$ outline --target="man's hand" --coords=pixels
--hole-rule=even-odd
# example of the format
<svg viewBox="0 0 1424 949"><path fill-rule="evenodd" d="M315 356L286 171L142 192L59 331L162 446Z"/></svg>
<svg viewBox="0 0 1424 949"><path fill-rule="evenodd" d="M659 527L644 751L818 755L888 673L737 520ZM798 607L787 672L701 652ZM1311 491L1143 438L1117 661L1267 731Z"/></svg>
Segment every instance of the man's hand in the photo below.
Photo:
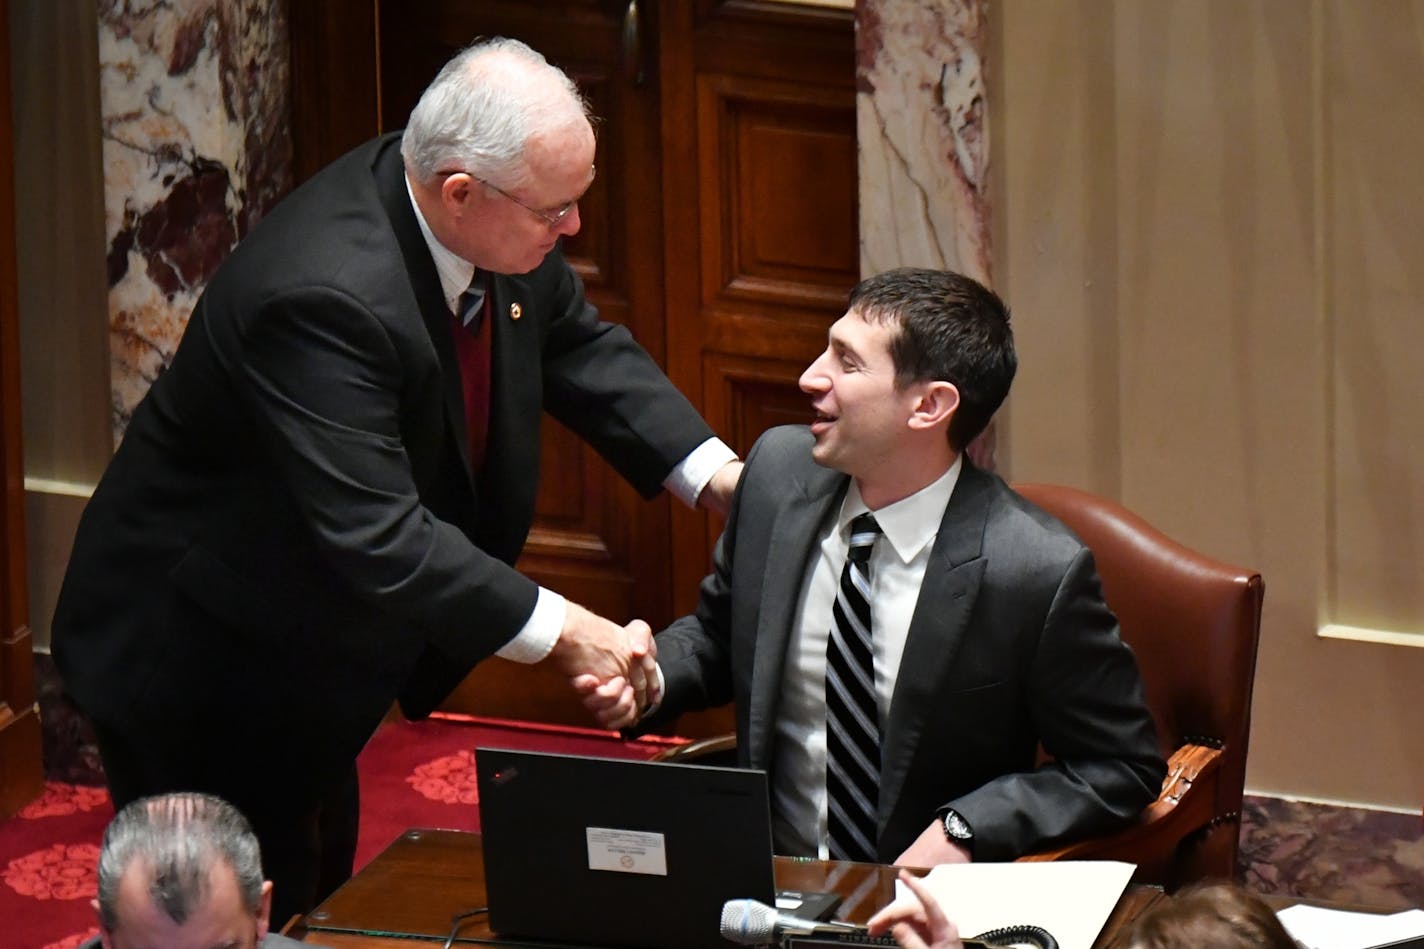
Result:
<svg viewBox="0 0 1424 949"><path fill-rule="evenodd" d="M651 633L646 623L635 621L625 629L572 602L568 602L564 623L558 639L548 657L570 679L583 674L592 674L602 683L622 676L638 695L640 702L645 700L647 670L655 667L655 657L651 658L646 654L653 647Z"/></svg>
<svg viewBox="0 0 1424 949"><path fill-rule="evenodd" d="M943 823L940 819L936 818L930 825L894 862L896 866L932 867L939 864L962 863L972 863L972 853L962 845L950 842L946 836Z"/></svg>
<svg viewBox="0 0 1424 949"><path fill-rule="evenodd" d="M662 700L658 677L658 649L648 625L641 620L634 620L621 630L628 648L629 672L603 679L594 673L581 673L571 678L574 690L584 698L584 705L602 727L617 730L637 722L648 708Z"/></svg>
<svg viewBox="0 0 1424 949"><path fill-rule="evenodd" d="M947 918L933 896L920 880L902 869L898 876L912 892L915 900L898 900L883 908L868 921L869 932L873 937L889 931L898 944L906 949L964 949L956 926Z"/></svg>
<svg viewBox="0 0 1424 949"><path fill-rule="evenodd" d="M697 502L699 506L725 517L730 506L732 498L740 478L744 464L739 460L734 460L724 465L713 474L698 496Z"/></svg>

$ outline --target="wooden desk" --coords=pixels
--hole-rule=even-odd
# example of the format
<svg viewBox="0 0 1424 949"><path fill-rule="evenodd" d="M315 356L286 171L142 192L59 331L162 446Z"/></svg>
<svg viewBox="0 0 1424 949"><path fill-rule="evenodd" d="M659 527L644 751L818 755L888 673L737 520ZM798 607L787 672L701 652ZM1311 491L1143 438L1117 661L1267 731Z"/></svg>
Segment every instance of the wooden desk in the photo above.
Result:
<svg viewBox="0 0 1424 949"><path fill-rule="evenodd" d="M295 928L290 936L337 949L417 949L426 939L439 944L448 936L453 916L485 903L485 880L480 835L465 832L415 829L406 832ZM779 889L838 892L845 900L836 915L860 923L893 898L896 869L884 866L776 857L775 878ZM1125 924L1164 896L1159 889L1132 886L1118 903L1094 949L1113 949ZM459 932L461 942L512 947L532 945L497 937L490 931L484 914L469 919Z"/></svg>

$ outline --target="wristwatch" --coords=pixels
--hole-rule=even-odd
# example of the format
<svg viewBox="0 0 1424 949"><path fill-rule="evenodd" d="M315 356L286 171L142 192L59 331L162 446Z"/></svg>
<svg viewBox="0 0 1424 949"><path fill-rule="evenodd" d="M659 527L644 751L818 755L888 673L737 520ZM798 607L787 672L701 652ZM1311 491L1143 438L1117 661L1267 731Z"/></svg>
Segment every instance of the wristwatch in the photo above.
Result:
<svg viewBox="0 0 1424 949"><path fill-rule="evenodd" d="M972 849L973 837L973 831L967 822L958 812L951 808L946 808L943 813L943 827L947 840L952 843L956 843Z"/></svg>

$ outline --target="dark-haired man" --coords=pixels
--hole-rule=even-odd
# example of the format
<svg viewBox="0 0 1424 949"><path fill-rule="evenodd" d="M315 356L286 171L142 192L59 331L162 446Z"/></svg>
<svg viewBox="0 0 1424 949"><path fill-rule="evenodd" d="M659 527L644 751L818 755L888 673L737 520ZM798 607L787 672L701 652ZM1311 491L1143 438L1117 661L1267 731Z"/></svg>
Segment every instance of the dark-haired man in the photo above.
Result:
<svg viewBox="0 0 1424 949"><path fill-rule="evenodd" d="M853 289L847 313L830 328L828 348L800 377L815 413L813 424L772 429L753 448L696 611L657 636L664 702L638 726L647 729L689 710L735 701L739 763L770 772L774 837L779 853L916 865L1012 858L1051 843L1103 830L1132 818L1157 795L1165 770L1135 661L1102 597L1091 553L1069 531L964 457L963 448L982 431L1007 394L1017 366L1008 314L998 297L971 279L944 271L904 269L869 278ZM626 700L586 679L580 683L590 709L616 720L627 715ZM1039 743L1053 759L1036 767Z"/></svg>

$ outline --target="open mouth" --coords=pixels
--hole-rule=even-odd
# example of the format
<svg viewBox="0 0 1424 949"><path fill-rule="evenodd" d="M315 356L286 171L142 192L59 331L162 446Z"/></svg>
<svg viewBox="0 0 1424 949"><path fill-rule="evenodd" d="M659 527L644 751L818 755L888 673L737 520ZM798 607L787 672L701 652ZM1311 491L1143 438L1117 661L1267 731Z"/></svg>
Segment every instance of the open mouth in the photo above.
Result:
<svg viewBox="0 0 1424 949"><path fill-rule="evenodd" d="M812 434L818 436L829 430L838 417L816 410L810 428Z"/></svg>

